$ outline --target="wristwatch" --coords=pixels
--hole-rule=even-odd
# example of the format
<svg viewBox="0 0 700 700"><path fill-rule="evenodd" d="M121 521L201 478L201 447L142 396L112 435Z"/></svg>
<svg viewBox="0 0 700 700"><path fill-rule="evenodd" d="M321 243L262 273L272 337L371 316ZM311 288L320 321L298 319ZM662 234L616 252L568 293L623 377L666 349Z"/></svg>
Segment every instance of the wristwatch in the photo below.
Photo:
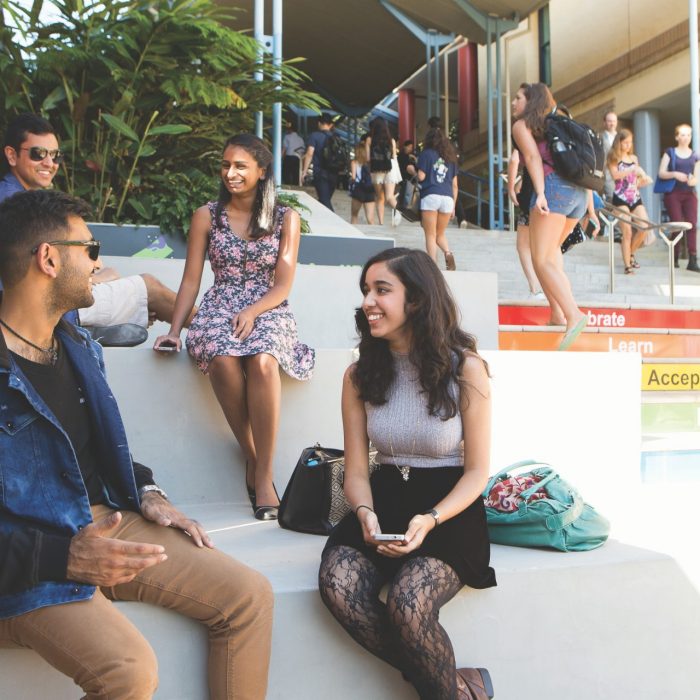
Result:
<svg viewBox="0 0 700 700"><path fill-rule="evenodd" d="M434 518L436 528L440 523L440 518L439 514L436 509L432 509L427 511L421 514L428 515L429 515Z"/></svg>
<svg viewBox="0 0 700 700"><path fill-rule="evenodd" d="M138 489L138 495L140 503L146 493L153 492L158 494L166 500L168 500L168 496L160 487L155 484L148 484L150 485L145 485Z"/></svg>

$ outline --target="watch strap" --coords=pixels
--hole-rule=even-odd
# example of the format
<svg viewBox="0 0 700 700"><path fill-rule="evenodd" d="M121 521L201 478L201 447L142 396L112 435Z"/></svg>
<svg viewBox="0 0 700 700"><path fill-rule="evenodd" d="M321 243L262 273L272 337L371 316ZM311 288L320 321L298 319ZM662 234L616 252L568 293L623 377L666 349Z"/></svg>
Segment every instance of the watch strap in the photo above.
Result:
<svg viewBox="0 0 700 700"><path fill-rule="evenodd" d="M168 496L160 487L155 484L149 484L145 485L138 489L138 493L139 501L141 501L146 493L153 492L158 494L166 500L168 500Z"/></svg>

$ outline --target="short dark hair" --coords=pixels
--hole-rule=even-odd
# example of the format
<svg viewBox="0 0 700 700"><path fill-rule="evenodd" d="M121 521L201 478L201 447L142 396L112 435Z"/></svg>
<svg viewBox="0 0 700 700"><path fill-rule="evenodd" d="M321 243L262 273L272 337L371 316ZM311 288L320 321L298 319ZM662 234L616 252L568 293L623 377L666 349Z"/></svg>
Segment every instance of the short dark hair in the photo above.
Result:
<svg viewBox="0 0 700 700"><path fill-rule="evenodd" d="M55 134L55 131L51 124L44 118L34 113L22 113L15 117L9 124L5 133L4 147L10 146L17 151L27 139L28 134L42 135L47 134Z"/></svg>
<svg viewBox="0 0 700 700"><path fill-rule="evenodd" d="M13 287L24 278L30 261L32 249L43 242L54 240L61 240L67 237L70 216L85 218L91 216L91 208L85 201L56 190L30 190L12 195L0 204L0 278L4 286Z"/></svg>
<svg viewBox="0 0 700 700"><path fill-rule="evenodd" d="M334 118L330 113L326 112L322 112L318 118L318 123L327 124L333 124L334 122Z"/></svg>
<svg viewBox="0 0 700 700"><path fill-rule="evenodd" d="M404 148L405 146L414 145L414 142L411 140L405 140L403 143Z"/></svg>

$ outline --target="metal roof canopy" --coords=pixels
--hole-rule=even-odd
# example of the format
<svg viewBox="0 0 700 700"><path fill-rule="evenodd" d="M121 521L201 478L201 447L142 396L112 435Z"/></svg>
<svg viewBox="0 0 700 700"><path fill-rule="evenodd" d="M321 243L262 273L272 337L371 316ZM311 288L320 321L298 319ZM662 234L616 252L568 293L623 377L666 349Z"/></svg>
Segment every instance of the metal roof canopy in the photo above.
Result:
<svg viewBox="0 0 700 700"><path fill-rule="evenodd" d="M299 66L311 76L313 88L332 102L338 110L351 116L366 114L391 91L425 63L425 45L376 0L285 0L284 5L283 28L283 54L286 59L301 56L307 59ZM546 0L389 0L390 4L426 30L433 29L445 34L461 35L471 41L483 44L488 42L486 22L510 24L546 4ZM254 29L254 0L218 0L223 4L234 6L242 10L233 24L238 29Z"/></svg>
<svg viewBox="0 0 700 700"><path fill-rule="evenodd" d="M310 76L313 88L328 99L338 110L350 116L364 115L422 65L424 56L427 73L429 98L434 81L436 114L439 114L439 47L459 35L473 42L486 45L487 119L489 163L489 223L491 228L504 228L503 181L496 174L503 169L503 124L500 37L506 32L517 27L521 17L546 4L546 0L432 0L427 8L425 0L336 0L332 9L330 0L287 0L281 13L282 0L273 0L273 8L282 26L273 28L278 48L284 42L284 57L304 56L306 60L302 67ZM238 29L251 29L251 19L256 25L256 36L262 37L265 0L218 0L245 10L233 24ZM280 106L275 105L273 142L276 174L280 168Z"/></svg>

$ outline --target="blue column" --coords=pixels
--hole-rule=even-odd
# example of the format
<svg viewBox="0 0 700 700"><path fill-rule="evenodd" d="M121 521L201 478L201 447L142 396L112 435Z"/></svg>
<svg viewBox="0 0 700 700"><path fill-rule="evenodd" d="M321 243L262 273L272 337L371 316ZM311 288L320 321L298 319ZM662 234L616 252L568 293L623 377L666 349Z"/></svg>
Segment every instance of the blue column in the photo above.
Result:
<svg viewBox="0 0 700 700"><path fill-rule="evenodd" d="M661 153L659 115L657 110L638 110L633 117L634 144L635 152L643 169L653 178L657 176ZM653 189L650 185L641 191L643 200L651 221L659 222L661 209L661 195L653 195Z"/></svg>

